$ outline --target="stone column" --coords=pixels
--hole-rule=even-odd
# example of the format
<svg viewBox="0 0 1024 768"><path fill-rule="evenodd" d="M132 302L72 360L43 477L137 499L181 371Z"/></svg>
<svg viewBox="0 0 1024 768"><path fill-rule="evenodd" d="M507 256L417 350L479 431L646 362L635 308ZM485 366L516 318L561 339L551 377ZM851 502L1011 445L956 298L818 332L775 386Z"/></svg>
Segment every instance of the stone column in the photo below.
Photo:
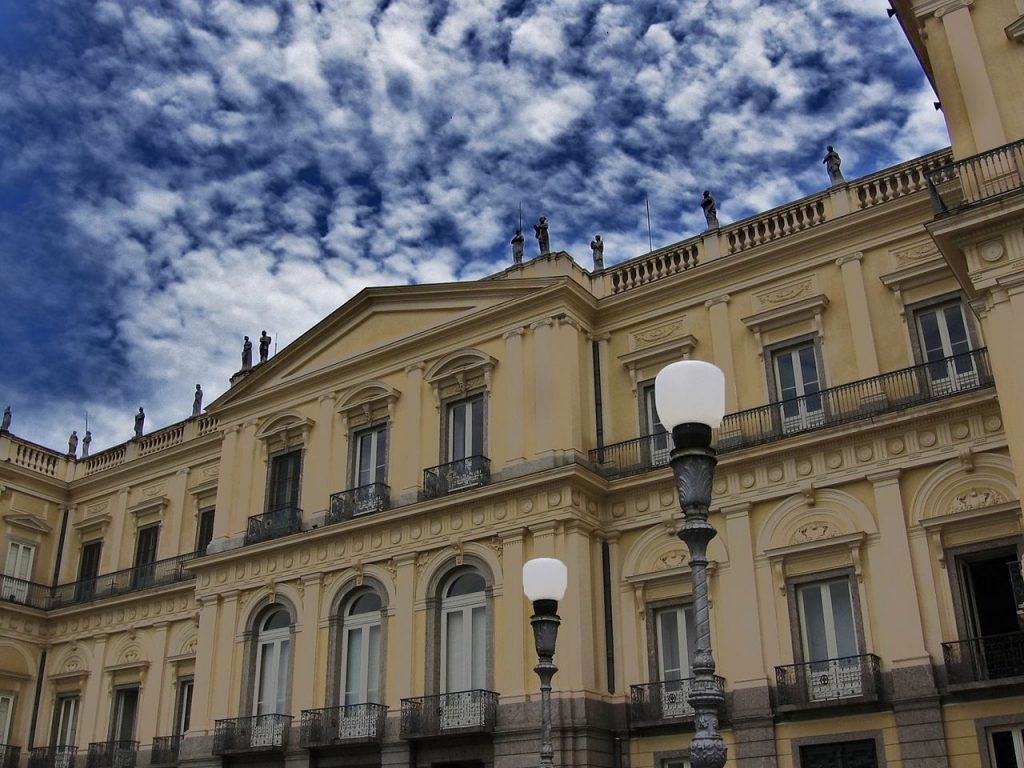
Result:
<svg viewBox="0 0 1024 768"><path fill-rule="evenodd" d="M195 673L191 718L191 731L213 729L215 717L226 717L223 713L214 714L212 707L213 690L220 684L220 676L214 674L218 634L217 630L218 606L219 597L215 595L205 595L198 598L199 608L198 636L196 652Z"/></svg>
<svg viewBox="0 0 1024 768"><path fill-rule="evenodd" d="M236 470L237 496L236 515L232 530L245 532L248 517L265 511L266 501L264 497L269 463L266 442L257 447L255 436L258 424L254 419L244 424L240 430L237 451Z"/></svg>
<svg viewBox="0 0 1024 768"><path fill-rule="evenodd" d="M106 741L106 729L110 708L109 700L104 707L104 695L110 687L109 673L105 671L105 653L108 637L105 633L98 633L93 636L93 644L90 674L87 680L82 701L82 710L79 715L78 742L81 747L85 748L90 741ZM40 742L45 741L40 737Z"/></svg>
<svg viewBox="0 0 1024 768"><path fill-rule="evenodd" d="M397 701L401 698L417 695L418 691L414 678L415 662L418 646L416 640L415 620L416 552L396 556L395 601L389 612L387 674L387 702Z"/></svg>
<svg viewBox="0 0 1024 768"><path fill-rule="evenodd" d="M515 417L502 420L505 444L506 466L525 462L524 432L523 419L519 416L526 413L525 400L525 365L523 347L524 328L515 328L503 334L505 345L505 357L503 369L506 373L508 392L502 408Z"/></svg>
<svg viewBox="0 0 1024 768"><path fill-rule="evenodd" d="M152 627L154 638L152 643L153 653L152 662L146 673L145 683L140 692L141 699L135 737L143 744L151 743L153 737L172 732L164 726L161 716L161 705L164 695L164 678L169 672L168 665L164 663L166 656L168 621L158 621Z"/></svg>
<svg viewBox="0 0 1024 768"><path fill-rule="evenodd" d="M555 399L555 388L553 378L553 357L555 353L553 341L553 318L546 318L530 324L533 332L533 357L535 369L534 404L534 454L539 458L551 458L555 447L555 426L551 413Z"/></svg>
<svg viewBox="0 0 1024 768"><path fill-rule="evenodd" d="M504 701L521 701L525 700L526 686L532 690L536 677L531 670L536 661L526 651L532 652L532 646L526 646L525 636L533 633L526 620L528 608L524 597L523 602L513 599L518 595L523 595L522 568L525 561L524 552L524 530L518 529L501 535L504 594L502 615L495 622L503 628L501 640L504 651L502 655L510 663L496 665L495 683ZM527 678L524 682L524 670Z"/></svg>
<svg viewBox="0 0 1024 768"><path fill-rule="evenodd" d="M726 395L726 413L733 413L739 410L735 384L735 370L731 334L731 330L728 306L730 299L730 295L724 294L711 298L705 302L705 306L709 313L710 319L712 349L714 358L714 363L722 370L725 377Z"/></svg>
<svg viewBox="0 0 1024 768"><path fill-rule="evenodd" d="M219 473L215 505L217 512L214 516L214 530L210 552L217 551L225 545L227 539L235 529L233 519L236 515L230 512L235 508L236 490L238 471L238 458L237 453L239 426L233 425L224 429Z"/></svg>
<svg viewBox="0 0 1024 768"><path fill-rule="evenodd" d="M344 466L332 452L334 426L335 422L335 397L333 393L320 394L317 421L312 433L312 444L306 452L306 460L309 466L309 471L304 473L302 497L304 501L306 515L327 508L331 493L345 489Z"/></svg>
<svg viewBox="0 0 1024 768"><path fill-rule="evenodd" d="M125 520L128 516L128 502L130 489L126 487L119 490L108 530L104 534L100 562L99 573L104 574L125 568L130 567L133 549L128 551L127 562L122 564L121 556L124 551L125 541L124 537L126 524L130 530L134 530L135 524L134 515L131 521ZM133 533L130 540L133 548L135 538Z"/></svg>
<svg viewBox="0 0 1024 768"><path fill-rule="evenodd" d="M239 590L229 590L222 593L216 621L217 626L214 650L214 664L211 670L213 683L210 699L210 722L208 727L212 727L215 719L249 715L249 712L238 712L237 696L242 682L240 678L246 674L247 670L239 670L234 663L235 651L235 637L238 632L237 621ZM236 694L233 702L232 692Z"/></svg>
<svg viewBox="0 0 1024 768"><path fill-rule="evenodd" d="M554 412L547 414L549 418L558 419L562 427L562 433L554 448L577 453L582 456L586 456L583 443L582 420L583 394L589 392L592 396L593 387L581 374L580 366L581 356L580 342L582 329L574 317L564 315L558 318L556 329L558 366L552 382L559 386L557 396L553 403Z"/></svg>
<svg viewBox="0 0 1024 768"><path fill-rule="evenodd" d="M600 610L601 602L600 596L592 593L593 575L591 529L578 521L571 520L564 523L564 553L562 557L569 570L569 586L563 600L559 604L559 613L562 618L555 659L559 667L557 688L561 690L580 691L591 691L597 689L596 667L599 662L595 649L594 635L596 626L594 611Z"/></svg>
<svg viewBox="0 0 1024 768"><path fill-rule="evenodd" d="M194 542L186 544L182 539L182 526L187 510L191 511L193 505L188 497L187 492L189 469L184 468L176 471L168 492L170 508L163 517L158 545L158 558L162 559L172 557L194 549Z"/></svg>
<svg viewBox="0 0 1024 768"><path fill-rule="evenodd" d="M862 265L863 253L857 252L836 258L836 264L840 266L851 328L853 332L853 344L859 379L865 379L879 375L880 371L870 318L870 312L864 284Z"/></svg>
<svg viewBox="0 0 1024 768"><path fill-rule="evenodd" d="M319 706L318 702L322 702L325 694L325 681L322 674L317 675L317 641L319 633L319 616L322 580L320 573L300 577L299 588L302 595L301 614L299 618L300 626L295 639L295 650L292 681L291 712L296 713Z"/></svg>
<svg viewBox="0 0 1024 768"><path fill-rule="evenodd" d="M391 461L391 468L395 469L396 486L401 487L401 503L410 503L417 500L425 466L421 450L425 438L423 426L422 397L424 366L418 363L406 367L407 390L402 397L405 424L401 425L401 433L396 429L392 434L392 445L400 450L392 452L392 456L400 457L400 462Z"/></svg>
<svg viewBox="0 0 1024 768"><path fill-rule="evenodd" d="M611 402L609 383L610 372L609 367L609 344L610 334L605 333L598 335L592 334L587 336L588 341L597 343L597 352L599 360L598 370L600 375L600 398L602 405L601 415L603 424L603 442L607 445L607 436L619 433L615 430L614 417L614 408L605 407ZM595 421L595 433L597 428L596 419L596 401L597 393L594 393L594 400L587 406L591 412L592 417ZM595 434L595 439L599 437Z"/></svg>

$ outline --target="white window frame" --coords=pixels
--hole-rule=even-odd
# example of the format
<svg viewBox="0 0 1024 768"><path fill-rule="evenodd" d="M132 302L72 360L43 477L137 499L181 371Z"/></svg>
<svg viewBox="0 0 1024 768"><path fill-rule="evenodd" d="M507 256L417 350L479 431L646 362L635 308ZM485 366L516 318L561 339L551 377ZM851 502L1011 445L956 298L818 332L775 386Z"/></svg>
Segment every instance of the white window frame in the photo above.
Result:
<svg viewBox="0 0 1024 768"><path fill-rule="evenodd" d="M289 621L289 626L270 630L260 629L257 636L255 660L256 664L255 684L252 713L254 716L275 714L287 715L288 689L291 683L291 627ZM267 668L274 686L266 691L274 694L272 703L265 701L264 697L263 682L264 658L266 654L271 654ZM288 666L287 675L282 686L281 671L282 663ZM261 628L275 612L271 612L263 617L260 622ZM287 615L286 609L278 608L283 612Z"/></svg>
<svg viewBox="0 0 1024 768"><path fill-rule="evenodd" d="M0 744L9 744L10 733L13 721L13 716L15 701L15 694L8 692L0 692Z"/></svg>
<svg viewBox="0 0 1024 768"><path fill-rule="evenodd" d="M862 651L856 627L856 606L849 578L841 577L798 585L795 589L803 657L807 663L804 667L808 697L812 701L863 696ZM809 628L804 597L810 590L817 590L821 600L823 629L827 655L826 659L811 659ZM854 653L847 654L840 651L836 623L836 608L832 602L831 586L837 584L843 584L847 591L849 611L849 622L853 632Z"/></svg>
<svg viewBox="0 0 1024 768"><path fill-rule="evenodd" d="M655 466L660 466L668 463L671 446L670 435L661 422L656 410L654 381L643 384L640 388L642 413L642 431L648 439L651 463Z"/></svg>
<svg viewBox="0 0 1024 768"><path fill-rule="evenodd" d="M692 605L676 605L655 609L653 613L661 710L663 717L684 717L693 715L694 711L688 700L691 686L692 669L690 665L696 641L695 619ZM676 669L667 669L665 665L668 655L666 645L667 640L663 631L663 618L671 615L676 623L676 632L680 647L673 649L680 659L680 667Z"/></svg>
<svg viewBox="0 0 1024 768"><path fill-rule="evenodd" d="M1016 764L1015 768L1024 768L1024 726L1019 726L999 727L990 728L987 732L989 753L989 763L992 768L1003 768L995 763L995 746L993 737L997 733L1003 733L1008 732L1011 734Z"/></svg>
<svg viewBox="0 0 1024 768"><path fill-rule="evenodd" d="M448 402L446 406L446 463L450 463L474 456L481 456L486 455L486 399L483 392ZM466 426L461 451L462 455L458 456L455 443L455 414L458 409L465 409L465 422ZM480 445L476 447L473 443L474 428L473 413L473 405L476 401L480 403L479 416L481 420L480 431Z"/></svg>
<svg viewBox="0 0 1024 768"><path fill-rule="evenodd" d="M387 484L387 471L389 424L385 421L356 430L353 434L353 454L351 487L355 488L377 483ZM368 475L365 479L362 467L363 451L363 443L365 438L369 438L371 462ZM383 451L383 457L378 455Z"/></svg>
<svg viewBox="0 0 1024 768"><path fill-rule="evenodd" d="M27 599L29 586L28 582L32 582L32 574L37 547L33 544L13 539L9 539L5 563L4 576L9 577L4 579L0 596L4 599L14 599L14 601L24 603Z"/></svg>
<svg viewBox="0 0 1024 768"><path fill-rule="evenodd" d="M177 697L174 716L173 735L184 735L187 731L186 724L190 726L191 709L194 692L194 677L178 678L177 685Z"/></svg>
<svg viewBox="0 0 1024 768"><path fill-rule="evenodd" d="M771 374L773 378L783 432L794 432L819 426L825 422L824 398L820 394L824 387L821 367L816 343L813 339L807 341L777 348L771 351ZM784 391L780 366L781 359L789 357L794 379L792 391L796 394L788 394ZM815 382L804 382L801 357L805 350L809 352L814 365ZM818 408L811 408L809 399L818 394ZM812 391L808 391L811 386L816 388Z"/></svg>
<svg viewBox="0 0 1024 768"><path fill-rule="evenodd" d="M381 703L380 679L381 643L382 624L380 610L352 615L345 614L342 627L342 658L341 703L346 706L367 703ZM360 675L359 688L351 692L349 679L351 638L355 633L361 635L360 656L357 664ZM371 644L375 644L378 663L375 667L370 664L371 652ZM349 607L364 593L360 593L347 603ZM375 627L377 632L372 632Z"/></svg>
<svg viewBox="0 0 1024 768"><path fill-rule="evenodd" d="M141 688L137 685L119 687L114 690L113 707L110 730L110 741L133 741L137 730L141 701ZM126 695L130 693L134 693L134 710L130 714L130 729L125 730L126 706Z"/></svg>
<svg viewBox="0 0 1024 768"><path fill-rule="evenodd" d="M451 597L446 596L442 598L441 621L441 693L451 693L467 690L485 689L489 659L487 655L487 611L485 590L473 593ZM450 642L459 642L462 651L458 656L462 661L459 677L467 681L469 685L449 686L449 672L448 663ZM484 641L479 651L482 655L479 666L482 671L479 678L475 679L473 671L475 658L473 653L474 615L483 623L483 633ZM462 614L462 638L449 638L449 617L457 612ZM445 588L446 594L456 580L466 572L460 572L447 581Z"/></svg>
<svg viewBox="0 0 1024 768"><path fill-rule="evenodd" d="M914 312L915 330L920 348L921 358L926 367L929 383L933 394L944 394L975 387L979 384L978 371L973 356L966 354L973 350L971 332L964 304L960 299L956 299L921 308ZM939 337L940 347L928 348L922 323L926 317L934 317ZM958 310L964 338L954 340L951 335L946 311L953 308ZM958 355L956 360L947 359Z"/></svg>
<svg viewBox="0 0 1024 768"><path fill-rule="evenodd" d="M58 695L54 712L55 728L53 732L53 746L76 746L78 717L80 700L79 693Z"/></svg>

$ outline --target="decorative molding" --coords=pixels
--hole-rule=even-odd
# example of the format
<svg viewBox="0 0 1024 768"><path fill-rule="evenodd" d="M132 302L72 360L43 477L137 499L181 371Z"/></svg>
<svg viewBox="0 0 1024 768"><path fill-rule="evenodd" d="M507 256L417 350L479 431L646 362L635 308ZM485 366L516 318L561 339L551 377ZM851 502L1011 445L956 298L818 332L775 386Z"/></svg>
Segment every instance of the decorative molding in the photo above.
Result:
<svg viewBox="0 0 1024 768"><path fill-rule="evenodd" d="M968 491L957 495L950 506L949 513L954 514L997 506L1006 502L1005 497L995 489L989 488L972 488Z"/></svg>
<svg viewBox="0 0 1024 768"><path fill-rule="evenodd" d="M650 345L663 340L674 335L676 331L682 327L685 316L631 333L630 342L630 346L634 349Z"/></svg>
<svg viewBox="0 0 1024 768"><path fill-rule="evenodd" d="M92 516L100 514L102 512L106 511L109 506L110 500L108 499L102 501L86 505L85 510L86 516Z"/></svg>
<svg viewBox="0 0 1024 768"><path fill-rule="evenodd" d="M660 368L669 363L681 359L689 359L699 341L693 336L688 334L676 337L618 356L618 360L627 368L630 374L633 393L636 394L638 381L650 377L646 374L652 373L654 368Z"/></svg>
<svg viewBox="0 0 1024 768"><path fill-rule="evenodd" d="M41 518L36 515L27 513L9 513L2 518L8 525L25 529L34 533L48 534L52 531L52 527Z"/></svg>
<svg viewBox="0 0 1024 768"><path fill-rule="evenodd" d="M769 308L741 319L745 326L758 337L758 346L760 346L760 335L763 331L783 327L794 324L803 320L813 319L820 337L822 333L821 315L829 303L828 296L818 293L775 308L769 304Z"/></svg>
<svg viewBox="0 0 1024 768"><path fill-rule="evenodd" d="M821 521L813 521L797 529L791 537L790 542L793 544L802 544L836 537L841 534L834 526L827 522Z"/></svg>
<svg viewBox="0 0 1024 768"><path fill-rule="evenodd" d="M864 256L863 252L858 251L852 253L846 254L836 258L835 263L841 267L845 264L851 262L858 262L862 261Z"/></svg>
<svg viewBox="0 0 1024 768"><path fill-rule="evenodd" d="M82 537L95 530L99 532L104 535L112 519L112 516L108 513L104 513L83 519L72 524L72 528L76 530Z"/></svg>
<svg viewBox="0 0 1024 768"><path fill-rule="evenodd" d="M153 514L162 514L169 504L169 498L160 496L159 498L151 498L132 506L127 510L129 514L133 515L137 518Z"/></svg>

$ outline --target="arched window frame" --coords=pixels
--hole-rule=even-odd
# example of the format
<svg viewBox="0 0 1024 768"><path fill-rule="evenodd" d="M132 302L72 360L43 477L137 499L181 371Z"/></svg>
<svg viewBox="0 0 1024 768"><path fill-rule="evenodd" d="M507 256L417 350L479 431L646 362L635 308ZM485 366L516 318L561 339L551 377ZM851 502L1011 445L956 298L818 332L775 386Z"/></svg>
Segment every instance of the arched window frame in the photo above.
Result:
<svg viewBox="0 0 1024 768"><path fill-rule="evenodd" d="M330 706L341 706L346 704L347 672L347 634L350 627L375 625L380 626L377 688L379 692L376 703L384 703L386 687L388 617L391 612L388 602L388 591L377 579L370 577L357 577L341 587L334 598L331 612L328 672L326 700ZM354 623L349 620L349 612L356 600L368 593L373 593L380 599L381 610L372 614L362 614ZM355 703L371 703L365 701Z"/></svg>
<svg viewBox="0 0 1024 768"><path fill-rule="evenodd" d="M251 716L256 714L259 701L259 692L261 653L261 641L267 639L274 640L289 639L288 675L283 696L283 711L264 713L289 715L291 704L291 690L293 682L295 637L297 612L289 600L280 594L265 596L254 605L247 625L243 663L244 675L239 711L241 716ZM289 622L286 628L271 630L272 635L268 639L263 633L262 629L266 621L276 609L284 610Z"/></svg>

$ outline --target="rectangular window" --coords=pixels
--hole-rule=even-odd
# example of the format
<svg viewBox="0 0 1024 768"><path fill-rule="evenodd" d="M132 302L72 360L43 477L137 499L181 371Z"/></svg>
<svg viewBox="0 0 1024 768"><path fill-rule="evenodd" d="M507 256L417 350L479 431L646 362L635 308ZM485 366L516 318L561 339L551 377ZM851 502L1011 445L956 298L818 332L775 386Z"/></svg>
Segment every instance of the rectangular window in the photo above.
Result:
<svg viewBox="0 0 1024 768"><path fill-rule="evenodd" d="M693 715L693 710L688 701L696 636L693 608L688 605L658 609L654 612L657 646L658 676L662 717L677 717Z"/></svg>
<svg viewBox="0 0 1024 768"><path fill-rule="evenodd" d="M12 720L13 720L14 700L13 694L4 693L0 693L0 744L9 744Z"/></svg>
<svg viewBox="0 0 1024 768"><path fill-rule="evenodd" d="M772 362L776 391L783 431L789 433L817 427L824 423L824 404L820 394L821 384L818 368L816 348L813 342L786 348L772 352Z"/></svg>
<svg viewBox="0 0 1024 768"><path fill-rule="evenodd" d="M94 541L83 545L81 552L77 591L77 599L84 600L90 599L96 590L95 580L99 573L100 559L102 548L102 541Z"/></svg>
<svg viewBox="0 0 1024 768"><path fill-rule="evenodd" d="M377 483L386 483L388 425L384 423L356 432L353 437L354 456L353 454L351 487L361 487Z"/></svg>
<svg viewBox="0 0 1024 768"><path fill-rule="evenodd" d="M800 747L800 768L876 768L877 764L876 745L874 740L864 740L862 741L840 742L831 744L809 745Z"/></svg>
<svg viewBox="0 0 1024 768"><path fill-rule="evenodd" d="M453 402L447 405L447 438L446 461L450 463L474 456L484 456L484 399L482 394L465 399Z"/></svg>
<svg viewBox="0 0 1024 768"><path fill-rule="evenodd" d="M184 735L190 728L190 720L194 683L194 679L190 677L179 679L177 687L177 697L175 711L174 735Z"/></svg>
<svg viewBox="0 0 1024 768"><path fill-rule="evenodd" d="M137 535L135 557L133 565L133 587L142 588L153 582L155 573L153 565L156 561L159 530L159 525L152 525L138 530Z"/></svg>
<svg viewBox="0 0 1024 768"><path fill-rule="evenodd" d="M27 582L31 582L36 546L16 541L9 541L4 571L4 576L2 588L2 598L22 603L27 600L29 586Z"/></svg>
<svg viewBox="0 0 1024 768"><path fill-rule="evenodd" d="M650 461L653 466L667 464L671 447L669 436L657 413L655 402L655 389L653 381L641 386L641 431L644 436L649 436L649 441L646 447L650 453Z"/></svg>
<svg viewBox="0 0 1024 768"><path fill-rule="evenodd" d="M302 460L302 448L271 456L271 460L268 495L267 511L298 508L300 487Z"/></svg>
<svg viewBox="0 0 1024 768"><path fill-rule="evenodd" d="M133 741L135 737L136 724L139 700L139 687L126 687L115 690L114 699L114 707L111 720L110 741Z"/></svg>
<svg viewBox="0 0 1024 768"><path fill-rule="evenodd" d="M961 301L957 300L918 311L915 315L923 362L927 363L928 380L933 394L943 394L976 387L979 382L978 372L971 351L971 344L964 305Z"/></svg>
<svg viewBox="0 0 1024 768"><path fill-rule="evenodd" d="M862 660L859 649L849 579L843 578L800 586L797 590L797 599L804 661L808 663L804 668L808 694L810 701L858 696L863 694Z"/></svg>
<svg viewBox="0 0 1024 768"><path fill-rule="evenodd" d="M208 508L200 510L197 523L197 532L196 547L195 551L200 554L204 554L213 537L215 508Z"/></svg>
<svg viewBox="0 0 1024 768"><path fill-rule="evenodd" d="M1024 768L1024 727L1018 726L1006 729L993 730L989 732L991 761L992 768Z"/></svg>
<svg viewBox="0 0 1024 768"><path fill-rule="evenodd" d="M55 709L51 742L53 746L72 746L76 744L79 703L79 694L58 695Z"/></svg>
<svg viewBox="0 0 1024 768"><path fill-rule="evenodd" d="M963 608L958 614L961 635L960 642L953 646L957 653L954 664L946 664L952 682L963 683L1024 675L1024 636L1020 630L1013 579L1020 573L1016 549L1011 547L960 555L955 558L954 580L959 586L958 604Z"/></svg>

